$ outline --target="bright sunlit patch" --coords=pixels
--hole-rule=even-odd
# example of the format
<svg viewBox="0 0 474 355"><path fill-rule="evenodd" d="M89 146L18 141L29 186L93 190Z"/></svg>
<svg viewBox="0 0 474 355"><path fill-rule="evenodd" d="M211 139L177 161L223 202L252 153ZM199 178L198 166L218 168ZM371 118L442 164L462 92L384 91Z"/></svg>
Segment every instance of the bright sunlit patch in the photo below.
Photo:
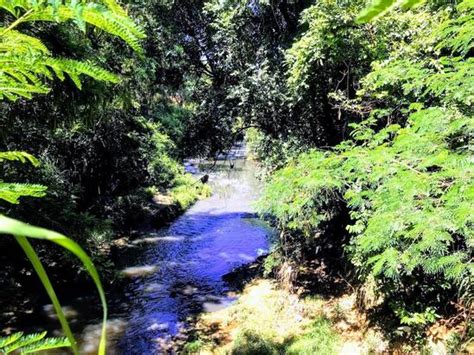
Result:
<svg viewBox="0 0 474 355"><path fill-rule="evenodd" d="M129 267L125 269L121 272L123 276L130 277L140 277L149 275L155 273L158 267L155 265L146 265L142 266L137 266Z"/></svg>
<svg viewBox="0 0 474 355"><path fill-rule="evenodd" d="M247 261L254 261L255 259L255 257L247 254L241 253L238 255L240 259Z"/></svg>
<svg viewBox="0 0 474 355"><path fill-rule="evenodd" d="M160 323L156 322L147 328L148 331L163 331L168 329L169 327L168 323Z"/></svg>
<svg viewBox="0 0 474 355"><path fill-rule="evenodd" d="M184 237L172 236L167 236L163 237L148 237L135 240L131 243L136 245L139 244L152 244L162 242L179 242L184 240Z"/></svg>

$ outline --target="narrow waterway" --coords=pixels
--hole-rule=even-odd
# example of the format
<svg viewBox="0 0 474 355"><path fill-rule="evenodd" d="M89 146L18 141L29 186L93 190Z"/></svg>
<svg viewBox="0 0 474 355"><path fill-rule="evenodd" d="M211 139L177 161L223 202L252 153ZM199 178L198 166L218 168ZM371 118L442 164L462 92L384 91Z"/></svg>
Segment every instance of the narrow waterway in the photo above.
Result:
<svg viewBox="0 0 474 355"><path fill-rule="evenodd" d="M155 354L164 352L172 339L180 335L187 327L189 318L201 312L211 312L226 306L234 300L227 284L223 280L223 276L239 266L253 261L268 249L270 232L267 226L258 219L251 204L258 198L259 185L255 177L255 167L253 162L245 159L245 152L242 148L231 151L231 160L223 160L217 163L209 174L209 180L214 194L209 198L199 201L190 209L167 228L149 233L134 242L146 246L142 255L136 259L134 264L123 271L133 279L125 291L126 313L121 321L123 334L113 347L118 354ZM200 174L206 173L206 167L200 166Z"/></svg>

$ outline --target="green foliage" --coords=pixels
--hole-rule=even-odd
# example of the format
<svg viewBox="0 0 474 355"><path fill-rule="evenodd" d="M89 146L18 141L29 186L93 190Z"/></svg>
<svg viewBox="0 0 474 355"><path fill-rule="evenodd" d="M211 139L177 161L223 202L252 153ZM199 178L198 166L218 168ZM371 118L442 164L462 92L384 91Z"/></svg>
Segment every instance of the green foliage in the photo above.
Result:
<svg viewBox="0 0 474 355"><path fill-rule="evenodd" d="M474 221L471 211L474 204L474 175L470 147L474 126L472 114L473 65L469 53L473 43L463 34L470 31L473 11L472 1L463 1L452 15L441 12L431 16L433 24L414 30L414 39L410 45L395 43L390 59L374 65L373 70L364 80L359 100L364 105L376 105L367 119L352 126L351 138L329 150L314 150L302 155L274 174L269 183L260 206L261 211L274 217L281 230L311 238L321 230L323 225L335 217L334 201L340 201L348 207L352 222L346 227L352 237L346 248L362 279L372 274L380 281L386 292L393 295L405 288L408 281L415 279L419 287L435 278L441 287L459 287L473 275L472 253L474 242L472 231Z"/></svg>
<svg viewBox="0 0 474 355"><path fill-rule="evenodd" d="M403 337L412 339L413 342L423 346L426 342L425 332L426 328L434 324L441 316L439 315L434 307L426 307L424 310L423 302L418 302L422 311L410 311L406 309L406 305L391 301L391 306L395 314L399 319L400 325L395 332L396 335Z"/></svg>
<svg viewBox="0 0 474 355"><path fill-rule="evenodd" d="M45 186L34 184L6 183L0 180L0 198L10 203L14 204L18 204L21 197L43 197L47 188ZM12 161L16 160L24 163L28 161L34 166L38 166L39 164L38 160L30 154L24 152L12 151L7 152L0 152L0 162L7 160Z"/></svg>
<svg viewBox="0 0 474 355"><path fill-rule="evenodd" d="M272 251L265 259L263 264L264 270L263 275L266 277L270 276L274 271L274 270L278 270L278 268L282 265L283 261L283 257L275 251Z"/></svg>
<svg viewBox="0 0 474 355"><path fill-rule="evenodd" d="M309 148L303 144L295 137L289 137L286 139L276 139L268 136L255 128L251 128L246 131L245 140L248 149L254 158L260 162L260 175L268 175L274 170L284 166L293 158L294 158Z"/></svg>
<svg viewBox="0 0 474 355"><path fill-rule="evenodd" d="M67 338L46 338L47 332L25 335L21 332L18 333L15 333L7 337L0 337L0 353L5 354L11 353L15 351L21 354L26 354L72 346Z"/></svg>
<svg viewBox="0 0 474 355"><path fill-rule="evenodd" d="M408 127L390 126L375 134L368 134L366 145L358 146L346 142L337 147L338 153L326 153L317 151L301 156L296 163L276 173L267 189L264 199L264 211L273 214L285 228L300 230L309 236L319 224L331 218L331 212L324 207L328 199L343 195L352 211L353 224L347 227L355 236L352 247L354 263L360 267L369 268L372 273L392 278L413 273L418 267L428 274L442 274L449 279L459 282L473 269L469 261L469 250L472 246L470 207L474 203L472 191L472 170L469 166L469 155L460 151L449 151L449 138L453 136L463 137L466 127L472 126L472 119L440 108L434 108L411 114ZM393 140L386 141L393 134ZM465 243L467 248L460 247Z"/></svg>
<svg viewBox="0 0 474 355"><path fill-rule="evenodd" d="M10 161L19 161L22 163L30 162L32 165L36 167L40 164L38 160L32 155L28 153L24 152L16 151L9 151L7 152L0 152L0 162L3 161L9 160Z"/></svg>
<svg viewBox="0 0 474 355"><path fill-rule="evenodd" d="M16 19L9 26L0 28L0 99L6 98L14 101L20 97L31 98L33 94L44 94L49 92L49 88L45 83L45 79L52 79L53 75L64 81L66 73L77 87L81 88L81 76L85 75L101 81L118 82L118 77L111 73L91 63L62 58L55 58L41 41L37 38L15 30L20 24L40 21L61 23L73 20L79 28L85 31L85 25L89 24L121 38L136 50L140 50L139 40L144 37L144 33L120 8L113 0L103 3L68 1L59 0L51 1L0 1L0 8L9 12Z"/></svg>
<svg viewBox="0 0 474 355"><path fill-rule="evenodd" d="M0 198L12 204L18 204L21 197L41 197L45 196L46 187L41 185L33 184L7 183L0 180ZM27 162L31 163L35 167L39 166L39 161L33 156L25 152L13 151L7 152L0 152L0 162L7 160L12 161L19 161L23 163Z"/></svg>
<svg viewBox="0 0 474 355"><path fill-rule="evenodd" d="M118 82L118 78L106 70L87 62L53 57L45 45L37 38L16 30L21 24L40 21L61 23L73 20L81 30L85 31L87 23L121 38L133 48L139 50L139 39L144 38L144 33L126 14L114 0L108 0L101 3L54 0L56 1L9 1L0 1L0 8L7 11L14 20L10 25L0 28L0 99L6 98L13 101L21 97L31 99L33 94L48 93L49 89L44 82L54 76L64 81L66 73L77 87L81 88L81 75L86 75L98 80L113 82ZM103 309L103 324L99 352L105 355L107 306L104 291L97 270L88 256L79 245L70 239L58 233L26 224L17 220L0 215L0 234L14 236L28 257L52 301L60 322L74 353L78 353L77 345L45 269L27 238L32 238L51 241L70 251L80 259L84 267L92 278L98 290ZM5 183L0 181L0 198L12 203L18 203L18 199L23 196L43 197L45 193L45 187L38 185ZM27 153L12 151L0 153L0 161L11 160L28 161L37 167L38 161ZM12 351L13 347L20 348L40 339L44 334L39 336L34 335L29 337L15 339L16 343L5 350ZM58 345L59 341L50 340L43 343L44 347Z"/></svg>
<svg viewBox="0 0 474 355"><path fill-rule="evenodd" d="M209 185L205 184L188 174L183 174L175 182L176 186L170 190L170 195L174 202L178 203L178 204L182 210L189 208L197 199L208 197L212 194Z"/></svg>
<svg viewBox="0 0 474 355"><path fill-rule="evenodd" d="M13 235L17 240L31 262L53 303L53 305L63 328L76 354L77 350L76 342L73 336L50 281L41 262L27 239L30 238L49 241L58 245L66 249L75 255L82 263L84 267L93 280L97 288L100 298L103 310L103 321L101 337L99 348L99 354L105 354L106 338L107 305L105 295L99 275L90 258L79 245L70 239L56 232L34 226L0 215L0 234L7 235Z"/></svg>
<svg viewBox="0 0 474 355"><path fill-rule="evenodd" d="M342 58L342 51L347 56L352 54L366 57L367 53L356 53L360 50L364 51L363 46L369 47L362 43L366 37L363 30L353 28L354 17L360 7L361 2L357 1L335 3L331 1L322 1L315 5L311 6L302 13L301 22L308 28L300 38L296 40L286 54L286 58L289 68L289 85L293 90L308 89L310 85L308 82L314 74L321 76L329 73L314 70L315 65L321 71L331 70Z"/></svg>
<svg viewBox="0 0 474 355"><path fill-rule="evenodd" d="M368 7L361 11L357 18L357 22L362 23L369 22L378 17L382 15L391 9L395 7L400 7L405 10L409 9L424 1L422 0L374 0Z"/></svg>
<svg viewBox="0 0 474 355"><path fill-rule="evenodd" d="M10 203L14 204L18 204L21 197L42 197L46 195L46 187L41 185L29 184L12 183L8 183L0 182L0 198Z"/></svg>
<svg viewBox="0 0 474 355"><path fill-rule="evenodd" d="M183 350L185 354L192 354L199 353L199 352L203 346L203 342L200 340L196 340L191 342L186 343Z"/></svg>
<svg viewBox="0 0 474 355"><path fill-rule="evenodd" d="M436 313L435 309L429 306L425 311L421 313L417 312L411 312L413 313L408 312L404 309L401 309L398 315L400 318L400 322L401 324L410 326L415 325L423 325L423 326L432 324L440 317Z"/></svg>

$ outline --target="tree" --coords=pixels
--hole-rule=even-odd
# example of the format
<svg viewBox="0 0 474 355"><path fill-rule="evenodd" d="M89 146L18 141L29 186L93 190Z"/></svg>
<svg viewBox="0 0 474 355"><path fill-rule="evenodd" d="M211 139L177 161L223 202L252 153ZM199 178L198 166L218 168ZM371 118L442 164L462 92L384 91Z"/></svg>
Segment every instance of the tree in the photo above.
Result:
<svg viewBox="0 0 474 355"><path fill-rule="evenodd" d="M63 81L66 73L76 86L81 87L81 75L86 75L98 80L117 82L118 78L109 72L91 64L75 60L54 58L43 43L39 39L16 30L20 24L35 21L46 21L59 22L74 21L79 28L85 30L87 24L97 27L123 39L135 50L140 50L139 41L144 35L141 29L127 17L124 10L113 0L108 0L103 3L91 2L79 3L72 1L6 1L0 2L0 8L9 12L14 19L9 26L4 26L0 33L1 42L0 97L15 101L20 97L31 98L33 94L47 93L49 90L45 83L45 79L52 79L53 74ZM27 238L34 238L48 240L59 245L75 254L82 262L96 284L103 305L103 326L100 353L105 355L105 324L107 316L107 307L104 293L99 276L91 260L78 244L60 234L44 229L38 228L4 216L0 216L0 233L13 235L27 255L50 297L62 326L74 352L78 353L76 343L48 277L39 259ZM24 196L39 197L44 194L44 187L33 185L12 184L1 182L0 198L17 204L19 198ZM2 159L37 162L32 156L21 152L3 152L0 157Z"/></svg>

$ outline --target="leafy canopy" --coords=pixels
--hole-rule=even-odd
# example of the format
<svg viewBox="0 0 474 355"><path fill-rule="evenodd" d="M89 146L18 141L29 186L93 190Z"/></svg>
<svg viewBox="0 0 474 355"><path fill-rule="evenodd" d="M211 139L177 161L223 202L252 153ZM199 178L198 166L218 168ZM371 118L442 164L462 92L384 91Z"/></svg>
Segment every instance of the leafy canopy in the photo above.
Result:
<svg viewBox="0 0 474 355"><path fill-rule="evenodd" d="M351 139L343 142L330 151L316 150L303 154L272 176L260 205L260 211L274 216L282 229L312 237L325 221L334 217L328 201L341 200L348 206L353 224L346 226L352 237L349 248L352 261L363 278L372 275L379 279L391 280L400 286L403 279L415 274L432 275L458 287L472 278L474 267L472 260L474 243L472 207L474 203L474 176L471 144L474 128L472 109L474 81L472 57L472 33L474 6L473 1L462 1L453 15L442 13L432 17L430 26L423 25L410 45L397 46L387 61L374 63L373 70L363 81L359 101L378 104L367 120L352 126Z"/></svg>

